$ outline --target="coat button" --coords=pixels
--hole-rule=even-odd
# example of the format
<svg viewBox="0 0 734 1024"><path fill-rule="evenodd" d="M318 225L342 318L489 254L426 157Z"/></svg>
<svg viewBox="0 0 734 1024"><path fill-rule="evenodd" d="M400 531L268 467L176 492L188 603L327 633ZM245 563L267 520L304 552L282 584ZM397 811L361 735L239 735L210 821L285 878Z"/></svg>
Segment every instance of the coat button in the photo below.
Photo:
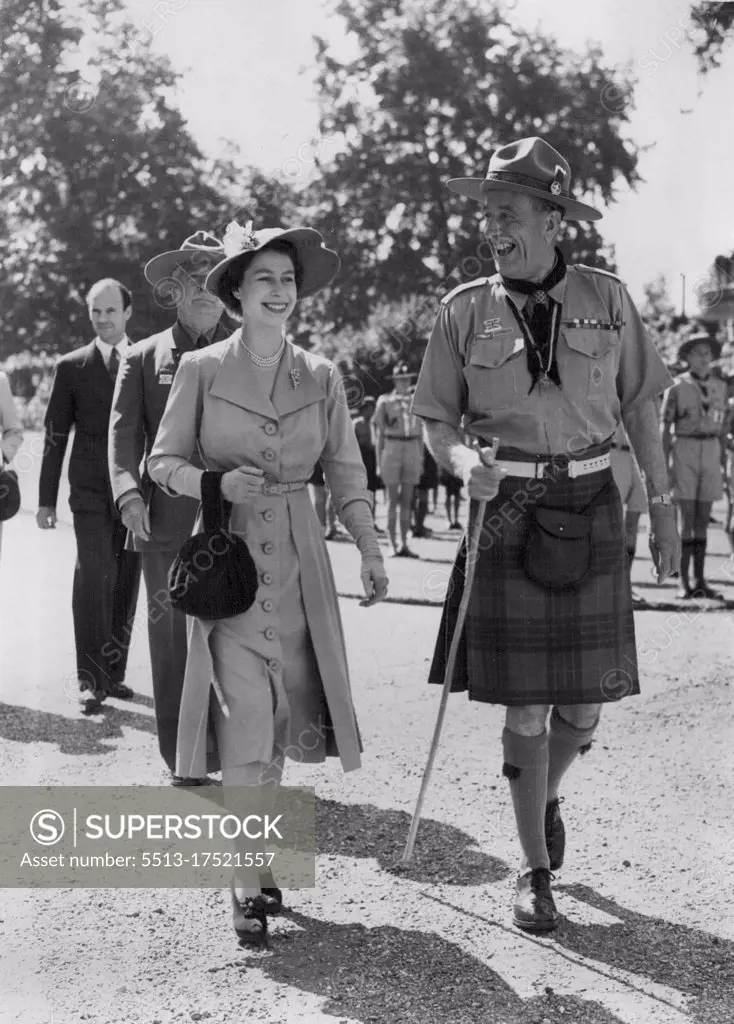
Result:
<svg viewBox="0 0 734 1024"><path fill-rule="evenodd" d="M280 662L276 659L269 659L267 663L269 669L274 672L278 671L280 668Z"/></svg>
<svg viewBox="0 0 734 1024"><path fill-rule="evenodd" d="M267 448L263 453L264 458L269 462L273 461L276 457L276 453L273 449Z"/></svg>
<svg viewBox="0 0 734 1024"><path fill-rule="evenodd" d="M262 549L265 554L269 555L273 553L276 548L272 542L268 541L262 545Z"/></svg>
<svg viewBox="0 0 734 1024"><path fill-rule="evenodd" d="M263 519L267 522L272 522L275 518L275 512L271 509L266 509L262 514Z"/></svg>
<svg viewBox="0 0 734 1024"><path fill-rule="evenodd" d="M275 423L269 421L265 424L263 429L267 435L271 436L275 434L277 430Z"/></svg>
<svg viewBox="0 0 734 1024"><path fill-rule="evenodd" d="M268 627L264 632L265 638L271 641L277 639L277 634L276 630L272 627Z"/></svg>
<svg viewBox="0 0 734 1024"><path fill-rule="evenodd" d="M274 603L271 599L267 599L262 602L262 606L264 611L269 612L273 611L274 607Z"/></svg>
<svg viewBox="0 0 734 1024"><path fill-rule="evenodd" d="M273 581L273 577L271 573L267 572L262 575L261 579L264 585L271 585Z"/></svg>

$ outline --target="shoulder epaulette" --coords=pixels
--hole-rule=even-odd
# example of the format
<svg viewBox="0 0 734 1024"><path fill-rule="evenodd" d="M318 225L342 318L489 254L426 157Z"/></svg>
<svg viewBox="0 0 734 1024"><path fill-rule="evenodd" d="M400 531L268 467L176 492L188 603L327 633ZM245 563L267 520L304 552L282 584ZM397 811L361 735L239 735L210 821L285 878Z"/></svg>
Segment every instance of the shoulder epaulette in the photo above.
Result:
<svg viewBox="0 0 734 1024"><path fill-rule="evenodd" d="M581 264L574 264L575 268L586 273L597 274L611 278L619 283L624 284L621 278L617 275L609 271Z"/></svg>
<svg viewBox="0 0 734 1024"><path fill-rule="evenodd" d="M491 280L487 277L482 277L471 281L458 285L441 300L443 304L448 302L460 294L470 289L480 287L486 284Z"/></svg>

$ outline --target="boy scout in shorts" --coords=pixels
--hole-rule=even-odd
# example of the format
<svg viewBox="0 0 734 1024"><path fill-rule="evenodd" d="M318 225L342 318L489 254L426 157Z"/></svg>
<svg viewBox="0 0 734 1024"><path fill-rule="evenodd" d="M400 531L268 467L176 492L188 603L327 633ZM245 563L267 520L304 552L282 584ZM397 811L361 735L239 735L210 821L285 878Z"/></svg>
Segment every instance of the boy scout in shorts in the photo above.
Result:
<svg viewBox="0 0 734 1024"><path fill-rule="evenodd" d="M727 405L727 389L723 380L710 374L711 363L721 356L721 344L702 331L692 336L680 345L678 356L688 367L665 393L662 410L662 435L663 447L669 466L672 493L679 509L682 545L679 598L684 600L696 597L720 599L721 595L706 584L704 567L707 542L707 530L713 502L722 498L726 455L724 436ZM689 570L692 559L695 589L689 583Z"/></svg>
<svg viewBox="0 0 734 1024"><path fill-rule="evenodd" d="M388 520L388 532L395 557L419 557L408 547L414 492L421 478L423 469L423 437L421 421L411 411L413 374L404 362L395 368L392 375L394 390L378 399L372 422L374 431L378 473L382 478L387 492ZM401 545L397 540L398 511L401 539Z"/></svg>
<svg viewBox="0 0 734 1024"><path fill-rule="evenodd" d="M624 427L620 424L612 439L610 454L612 471L616 485L619 491L625 514L625 541L631 580L631 570L636 552L640 515L647 513L647 498L644 484ZM647 604L644 598L632 588L633 607L639 607Z"/></svg>

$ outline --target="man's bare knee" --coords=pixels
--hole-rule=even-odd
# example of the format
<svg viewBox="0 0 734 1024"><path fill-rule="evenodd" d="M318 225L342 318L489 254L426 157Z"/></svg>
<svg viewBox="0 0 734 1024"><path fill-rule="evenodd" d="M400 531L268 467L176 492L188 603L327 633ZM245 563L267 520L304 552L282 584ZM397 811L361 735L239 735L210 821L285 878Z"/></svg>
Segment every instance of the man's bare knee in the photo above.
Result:
<svg viewBox="0 0 734 1024"><path fill-rule="evenodd" d="M587 729L595 725L599 718L601 710L601 704L583 704L579 705L557 705L557 711L566 722L580 729Z"/></svg>
<svg viewBox="0 0 734 1024"><path fill-rule="evenodd" d="M540 735L545 729L549 709L549 705L533 705L520 707L507 707L506 712L506 728L519 735L528 736Z"/></svg>

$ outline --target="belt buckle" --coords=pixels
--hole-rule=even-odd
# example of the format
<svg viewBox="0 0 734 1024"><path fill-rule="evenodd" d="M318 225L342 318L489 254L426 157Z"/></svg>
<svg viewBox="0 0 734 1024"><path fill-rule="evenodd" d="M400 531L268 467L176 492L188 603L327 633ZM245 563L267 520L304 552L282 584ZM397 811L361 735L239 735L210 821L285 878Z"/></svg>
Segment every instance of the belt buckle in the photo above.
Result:
<svg viewBox="0 0 734 1024"><path fill-rule="evenodd" d="M580 464L578 461L571 460L569 459L567 467L567 471L569 479L575 479L578 475Z"/></svg>

